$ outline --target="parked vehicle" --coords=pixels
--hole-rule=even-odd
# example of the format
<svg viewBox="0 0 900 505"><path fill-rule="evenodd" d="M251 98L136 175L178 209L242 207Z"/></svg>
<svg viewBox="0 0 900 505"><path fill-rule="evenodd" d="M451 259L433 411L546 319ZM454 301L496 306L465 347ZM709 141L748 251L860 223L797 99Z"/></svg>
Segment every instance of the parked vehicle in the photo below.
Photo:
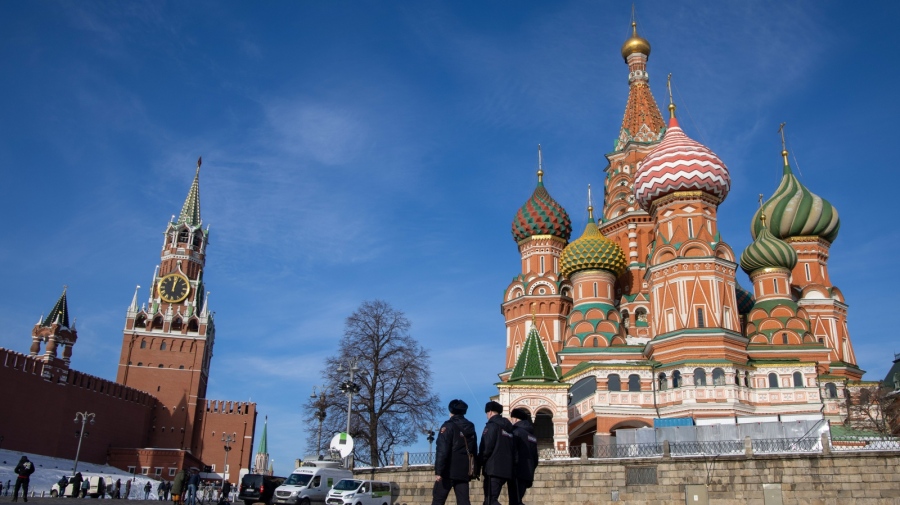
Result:
<svg viewBox="0 0 900 505"><path fill-rule="evenodd" d="M279 486L284 482L285 478L258 474L245 474L241 480L239 490L238 499L244 501L245 505L250 505L260 502L271 505L275 490Z"/></svg>
<svg viewBox="0 0 900 505"><path fill-rule="evenodd" d="M344 479L337 483L329 493L326 502L327 505L392 505L394 501L394 497L391 484L388 482L365 480Z"/></svg>
<svg viewBox="0 0 900 505"><path fill-rule="evenodd" d="M276 489L273 503L277 504L298 505L311 505L315 503L324 504L330 489L338 482L344 479L352 478L352 472L341 467L340 462L333 460L307 460L288 477L281 486Z"/></svg>

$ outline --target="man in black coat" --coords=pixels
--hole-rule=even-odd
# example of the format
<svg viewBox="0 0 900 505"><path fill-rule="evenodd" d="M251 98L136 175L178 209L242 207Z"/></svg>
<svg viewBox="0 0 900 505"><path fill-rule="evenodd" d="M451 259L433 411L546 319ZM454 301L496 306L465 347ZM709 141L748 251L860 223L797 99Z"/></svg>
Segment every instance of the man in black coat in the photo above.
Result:
<svg viewBox="0 0 900 505"><path fill-rule="evenodd" d="M34 473L35 469L34 465L26 456L22 456L13 472L17 475L12 502L16 502L21 487L23 491L23 498L26 503L28 500L28 490L30 479L30 475Z"/></svg>
<svg viewBox="0 0 900 505"><path fill-rule="evenodd" d="M492 401L485 404L485 412L488 420L482 434L481 444L479 448L479 458L485 478L484 483L485 505L499 505L498 498L504 484L508 482L513 476L514 453L515 449L512 432L513 428L510 422L501 416L503 408L499 403Z"/></svg>
<svg viewBox="0 0 900 505"><path fill-rule="evenodd" d="M449 494L451 487L454 491L457 505L470 505L469 494L469 482L475 475L470 473L470 455L473 461L477 453L477 440L474 425L465 416L468 406L464 401L456 399L450 402L449 406L450 418L441 426L437 439L435 449L435 483L433 489L433 496L432 505L444 505Z"/></svg>
<svg viewBox="0 0 900 505"><path fill-rule="evenodd" d="M532 487L535 472L538 462L537 439L534 434L534 428L529 410L522 408L516 408L511 411L510 417L513 421L513 433L516 451L515 455L514 474L507 487L509 499L509 505L523 505L522 500L528 488Z"/></svg>

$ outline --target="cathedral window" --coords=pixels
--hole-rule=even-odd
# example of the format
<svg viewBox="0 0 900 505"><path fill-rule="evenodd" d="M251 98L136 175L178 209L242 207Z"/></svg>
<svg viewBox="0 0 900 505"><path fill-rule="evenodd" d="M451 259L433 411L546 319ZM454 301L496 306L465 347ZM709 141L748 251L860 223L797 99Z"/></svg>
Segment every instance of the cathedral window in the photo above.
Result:
<svg viewBox="0 0 900 505"><path fill-rule="evenodd" d="M777 294L779 293L778 282L778 280L777 279L773 279L773 285L774 293Z"/></svg>
<svg viewBox="0 0 900 505"><path fill-rule="evenodd" d="M731 312L729 307L724 307L723 310L723 317L724 327L729 330L732 329L731 318Z"/></svg>
<svg viewBox="0 0 900 505"><path fill-rule="evenodd" d="M598 293L598 285L595 281L595 283L593 283L593 295L595 298L599 296Z"/></svg>
<svg viewBox="0 0 900 505"><path fill-rule="evenodd" d="M782 340L782 344L788 344L789 342L788 335L787 333L783 333L781 334Z"/></svg>
<svg viewBox="0 0 900 505"><path fill-rule="evenodd" d="M773 373L769 373L771 374L768 374L768 382L769 388L777 388L779 387L779 383L777 374Z"/></svg>
<svg viewBox="0 0 900 505"><path fill-rule="evenodd" d="M181 370L185 369L184 368L184 365L180 365L179 368Z"/></svg>
<svg viewBox="0 0 900 505"><path fill-rule="evenodd" d="M668 385L667 382L667 378L666 374L663 372L658 375L658 390L662 391L666 390Z"/></svg>
<svg viewBox="0 0 900 505"><path fill-rule="evenodd" d="M677 370L673 372L672 377L672 384L673 388L677 388L682 386L682 380L680 371Z"/></svg>
<svg viewBox="0 0 900 505"><path fill-rule="evenodd" d="M697 308L696 311L697 315L696 319L698 328L704 328L705 326L705 322L703 308Z"/></svg>
<svg viewBox="0 0 900 505"><path fill-rule="evenodd" d="M164 365L163 364L159 364L158 367L159 368L164 368Z"/></svg>
<svg viewBox="0 0 900 505"><path fill-rule="evenodd" d="M725 371L721 368L713 368L712 375L713 385L725 385Z"/></svg>
<svg viewBox="0 0 900 505"><path fill-rule="evenodd" d="M646 309L642 308L638 308L635 313L636 317L636 320L642 322L647 322L647 313Z"/></svg>
<svg viewBox="0 0 900 505"><path fill-rule="evenodd" d="M694 238L694 235L693 220L689 218L687 220L689 238Z"/></svg>
<svg viewBox="0 0 900 505"><path fill-rule="evenodd" d="M794 372L793 375L793 386L796 387L803 387L803 378L801 373L799 372Z"/></svg>
<svg viewBox="0 0 900 505"><path fill-rule="evenodd" d="M593 340L593 347L599 347L599 341L597 337L594 337Z"/></svg>
<svg viewBox="0 0 900 505"><path fill-rule="evenodd" d="M826 398L837 398L837 392L836 385L830 382L825 384Z"/></svg>
<svg viewBox="0 0 900 505"><path fill-rule="evenodd" d="M140 348L143 349L145 349L147 346L147 342L144 340L142 340L140 344Z"/></svg>
<svg viewBox="0 0 900 505"><path fill-rule="evenodd" d="M171 330L174 331L181 331L182 327L182 319L180 318L175 318L172 323L171 326Z"/></svg>
<svg viewBox="0 0 900 505"><path fill-rule="evenodd" d="M694 386L707 386L706 379L706 374L705 369L701 368L696 368L694 371Z"/></svg>
<svg viewBox="0 0 900 505"><path fill-rule="evenodd" d="M540 274L542 274L542 276L545 272L545 259L542 255L539 259L540 267Z"/></svg>
<svg viewBox="0 0 900 505"><path fill-rule="evenodd" d="M676 330L675 319L675 315L673 309L666 310L667 330L670 332Z"/></svg>
<svg viewBox="0 0 900 505"><path fill-rule="evenodd" d="M619 374L610 374L607 379L607 389L610 391L621 391L621 382Z"/></svg>
<svg viewBox="0 0 900 505"><path fill-rule="evenodd" d="M143 363L142 362L138 362L137 365L137 366L141 367L139 366L143 366Z"/></svg>
<svg viewBox="0 0 900 505"><path fill-rule="evenodd" d="M628 380L628 390L631 392L637 392L641 391L641 387L640 376L637 374L630 374Z"/></svg>
<svg viewBox="0 0 900 505"><path fill-rule="evenodd" d="M166 350L167 346L167 345L165 341L163 341L160 345L160 350Z"/></svg>
<svg viewBox="0 0 900 505"><path fill-rule="evenodd" d="M804 263L806 278L807 282L811 280L811 275L810 270L809 263Z"/></svg>
<svg viewBox="0 0 900 505"><path fill-rule="evenodd" d="M745 371L744 376L744 386L746 387L750 387L749 374L750 373Z"/></svg>
<svg viewBox="0 0 900 505"><path fill-rule="evenodd" d="M629 314L627 310L623 310L621 314L622 320L622 322L625 328L629 328Z"/></svg>

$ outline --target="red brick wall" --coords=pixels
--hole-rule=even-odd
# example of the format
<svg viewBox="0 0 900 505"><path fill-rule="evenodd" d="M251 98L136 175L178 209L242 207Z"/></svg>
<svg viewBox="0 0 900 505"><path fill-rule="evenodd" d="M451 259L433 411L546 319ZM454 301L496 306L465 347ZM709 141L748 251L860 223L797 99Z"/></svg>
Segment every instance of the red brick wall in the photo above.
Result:
<svg viewBox="0 0 900 505"><path fill-rule="evenodd" d="M222 438L223 434L231 435L236 439L228 456L229 480L235 483L241 468L250 468L253 455L253 438L257 414L255 403L214 400L207 400L201 407L197 421L195 440L197 441L194 452L206 465L215 465L216 472L221 474L224 470L225 454Z"/></svg>
<svg viewBox="0 0 900 505"><path fill-rule="evenodd" d="M0 381L5 409L0 418L0 434L4 435L3 448L30 452L56 457L74 459L78 442L75 432L82 426L73 422L76 412L95 412L95 424L87 426L85 430L89 435L82 442L80 460L101 463L107 462L107 449L117 447L143 447L147 445L149 428L156 399L147 393L74 370L68 370L67 376L54 368L48 380L43 377L44 365L42 361L0 347Z"/></svg>

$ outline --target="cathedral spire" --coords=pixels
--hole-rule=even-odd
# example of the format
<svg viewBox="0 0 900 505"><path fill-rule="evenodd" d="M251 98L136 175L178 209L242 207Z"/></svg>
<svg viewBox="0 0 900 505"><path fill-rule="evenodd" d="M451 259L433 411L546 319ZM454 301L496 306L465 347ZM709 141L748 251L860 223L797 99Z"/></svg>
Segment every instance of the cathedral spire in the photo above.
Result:
<svg viewBox="0 0 900 505"><path fill-rule="evenodd" d="M559 376L542 344L535 320L534 315L532 326L527 335L524 345L509 379L510 382L521 380L543 382L559 382Z"/></svg>
<svg viewBox="0 0 900 505"><path fill-rule="evenodd" d="M202 157L198 158L195 176L179 216L177 223L185 223L193 227L201 225L200 205L199 174L202 161Z"/></svg>
<svg viewBox="0 0 900 505"><path fill-rule="evenodd" d="M619 137L617 140L615 150L620 152L629 142L637 142L645 144L659 142L665 130L665 124L649 87L649 75L646 68L650 52L650 45L648 41L638 35L636 22L632 20L632 36L622 45L622 55L629 68L628 80L630 89Z"/></svg>

